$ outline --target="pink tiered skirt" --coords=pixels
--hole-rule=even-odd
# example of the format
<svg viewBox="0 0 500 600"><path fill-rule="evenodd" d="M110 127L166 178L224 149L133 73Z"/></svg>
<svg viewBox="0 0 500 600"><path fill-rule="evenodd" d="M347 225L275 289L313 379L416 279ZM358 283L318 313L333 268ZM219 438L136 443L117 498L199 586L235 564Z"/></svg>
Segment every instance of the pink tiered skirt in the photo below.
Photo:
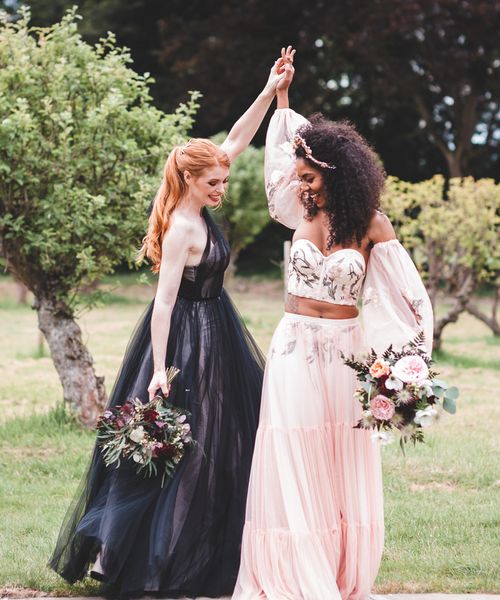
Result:
<svg viewBox="0 0 500 600"><path fill-rule="evenodd" d="M332 320L285 313L274 334L269 353L264 382L260 420L252 466L242 547L241 564L233 600L356 600L367 599L379 568L384 536L382 479L379 447L371 438L371 432L353 428L360 416L360 404L353 399L356 382L355 372L343 364L339 354L358 353L364 346L358 319Z"/></svg>

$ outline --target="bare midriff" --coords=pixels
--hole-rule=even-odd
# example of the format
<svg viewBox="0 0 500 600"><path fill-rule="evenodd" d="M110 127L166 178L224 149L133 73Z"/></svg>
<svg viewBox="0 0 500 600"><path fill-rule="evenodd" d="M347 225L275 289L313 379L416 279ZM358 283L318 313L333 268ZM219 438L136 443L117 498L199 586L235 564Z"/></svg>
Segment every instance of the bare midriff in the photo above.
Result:
<svg viewBox="0 0 500 600"><path fill-rule="evenodd" d="M285 305L285 311L291 313L314 317L330 319L347 319L357 317L359 312L356 306L348 305L331 304L331 303L298 296L288 293Z"/></svg>

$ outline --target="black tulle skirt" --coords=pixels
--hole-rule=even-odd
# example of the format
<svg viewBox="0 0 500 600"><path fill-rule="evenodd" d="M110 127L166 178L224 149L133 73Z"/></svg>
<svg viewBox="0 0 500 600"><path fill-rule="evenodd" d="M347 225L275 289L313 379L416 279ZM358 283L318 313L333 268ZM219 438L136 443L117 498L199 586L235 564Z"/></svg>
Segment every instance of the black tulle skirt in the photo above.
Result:
<svg viewBox="0 0 500 600"><path fill-rule="evenodd" d="M149 479L136 475L134 465L124 462L119 469L105 467L98 448L94 453L78 494L65 519L50 566L71 583L85 576L98 555L104 571L103 595L133 597L149 592L158 592L169 597L192 596L216 597L231 594L237 577L248 480L258 419L262 381L263 357L246 329L227 295L223 292L218 298L205 300L178 299L172 316L166 364L178 367L180 371L172 386L170 401L191 412L190 422L197 445L184 457L172 479L161 488L161 477ZM138 397L147 402L147 388L153 372L150 329L152 303L141 320L129 345L109 402L110 406L122 404L128 397Z"/></svg>

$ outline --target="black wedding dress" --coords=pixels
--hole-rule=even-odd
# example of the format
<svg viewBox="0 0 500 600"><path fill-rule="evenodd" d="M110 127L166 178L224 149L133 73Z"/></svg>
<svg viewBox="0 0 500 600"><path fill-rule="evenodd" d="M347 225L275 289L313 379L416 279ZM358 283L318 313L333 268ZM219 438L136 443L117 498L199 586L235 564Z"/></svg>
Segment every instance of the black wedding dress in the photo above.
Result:
<svg viewBox="0 0 500 600"><path fill-rule="evenodd" d="M98 555L104 572L102 594L115 597L137 597L149 592L157 592L166 597L224 596L232 593L238 572L247 487L258 420L262 382L263 357L222 287L224 273L229 261L228 245L205 208L203 214L208 230L207 244L200 265L185 269L171 320L166 363L181 370L171 387L170 401L188 410L194 439L198 442L181 461L173 477L161 488L161 477L146 479L135 474L135 467L126 460L119 469L105 467L99 450L95 448L91 462L74 502L67 513L49 566L72 583L86 575ZM153 303L151 303L131 339L108 404L115 407L132 396L148 401L147 387L153 372L150 325Z"/></svg>

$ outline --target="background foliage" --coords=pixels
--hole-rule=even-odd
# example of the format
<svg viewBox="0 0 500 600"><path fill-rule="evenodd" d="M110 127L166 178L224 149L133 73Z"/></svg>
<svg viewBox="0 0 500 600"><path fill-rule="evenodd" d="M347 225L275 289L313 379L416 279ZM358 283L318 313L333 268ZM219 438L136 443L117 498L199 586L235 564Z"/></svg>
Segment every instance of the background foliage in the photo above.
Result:
<svg viewBox="0 0 500 600"><path fill-rule="evenodd" d="M237 0L131 0L126 3L115 0L78 0L79 10L84 16L84 38L94 41L108 30L116 32L119 43L130 47L138 72L151 72L155 77L154 96L158 106L168 111L186 99L186 90L198 89L205 95L194 133L205 137L229 128L262 87L268 70L281 46L291 43L298 47L295 82L292 91L292 106L305 115L321 110L330 118L350 118L377 148L390 174L411 181L426 179L439 172L448 175L498 176L499 144L500 48L496 40L500 29L500 3L496 0L387 0L381 3L370 0L289 0L285 3L251 0L243 4ZM35 23L45 25L56 21L75 0L24 0L32 7ZM263 143L264 126L257 143ZM14 7L22 2L9 0Z"/></svg>
<svg viewBox="0 0 500 600"><path fill-rule="evenodd" d="M0 244L12 270L39 297L55 297L72 308L82 301L79 289L108 272L125 259L132 261L145 228L148 204L158 183L158 173L172 145L185 140L197 107L194 96L168 116L152 105L148 89L149 78L135 73L129 66L131 59L127 51L117 48L113 34L109 34L93 47L81 40L73 12L69 12L57 25L42 31L31 30L27 17L1 26L0 49Z"/></svg>

